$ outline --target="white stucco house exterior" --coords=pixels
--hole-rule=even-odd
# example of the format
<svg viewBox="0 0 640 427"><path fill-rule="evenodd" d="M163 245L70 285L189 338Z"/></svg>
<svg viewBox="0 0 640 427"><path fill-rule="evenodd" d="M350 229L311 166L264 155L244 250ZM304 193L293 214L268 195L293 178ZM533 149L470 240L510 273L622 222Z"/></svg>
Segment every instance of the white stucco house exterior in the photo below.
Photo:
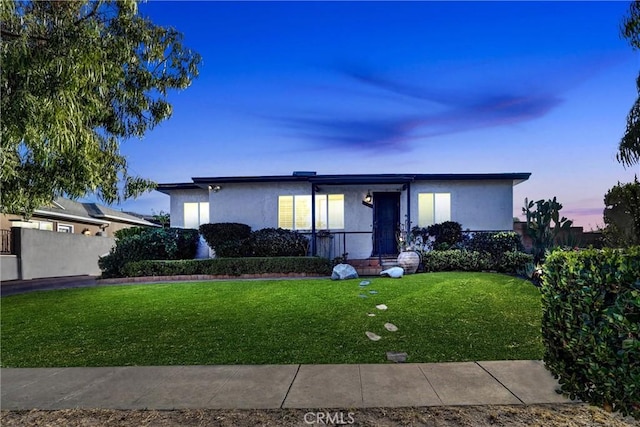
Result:
<svg viewBox="0 0 640 427"><path fill-rule="evenodd" d="M372 174L320 175L314 172L295 172L291 175L235 177L195 177L188 183L175 183L159 184L157 190L170 196L171 227L197 228L200 224L230 222L247 224L254 230L279 227L298 231L310 237L310 254L324 251L322 239L331 238L331 256L336 256L348 251L349 259L363 259L371 257L397 254L396 234L400 226L410 229L415 226L424 227L445 221L455 221L471 231L513 231L513 186L529 179L531 173L451 174Z"/></svg>

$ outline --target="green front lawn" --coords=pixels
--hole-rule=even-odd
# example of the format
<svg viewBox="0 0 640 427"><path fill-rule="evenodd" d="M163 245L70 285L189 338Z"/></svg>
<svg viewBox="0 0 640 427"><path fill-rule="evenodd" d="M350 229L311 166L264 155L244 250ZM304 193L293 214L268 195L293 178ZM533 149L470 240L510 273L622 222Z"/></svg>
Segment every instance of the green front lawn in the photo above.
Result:
<svg viewBox="0 0 640 427"><path fill-rule="evenodd" d="M430 362L515 359L540 359L542 355L540 328L541 307L539 290L527 282L507 275L484 273L447 273L414 274L400 279L372 278L369 286L359 287L360 280L336 281L325 279L259 281L236 281L115 286L38 292L1 298L1 367L16 367L229 364L354 363L383 363L386 351L403 351L409 354L408 362ZM396 325L399 331L390 333L383 327L386 321ZM375 342L367 338L366 330L383 337ZM387 304L387 311L376 310L376 304Z"/></svg>

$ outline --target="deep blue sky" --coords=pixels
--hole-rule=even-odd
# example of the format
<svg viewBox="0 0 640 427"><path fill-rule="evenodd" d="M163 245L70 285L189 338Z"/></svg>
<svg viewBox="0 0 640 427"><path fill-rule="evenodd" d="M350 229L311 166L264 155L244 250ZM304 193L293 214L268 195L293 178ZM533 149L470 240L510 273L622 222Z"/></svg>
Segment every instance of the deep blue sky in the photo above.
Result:
<svg viewBox="0 0 640 427"><path fill-rule="evenodd" d="M162 26L173 26L184 34L184 44L203 55L200 77L187 90L170 94L174 115L143 138L123 143L132 171L159 182L188 182L193 176L223 176L289 174L295 170L313 170L319 173L423 173L532 172L531 180L514 188L514 214L519 215L525 197L532 199L558 197L566 216L588 229L602 224L603 194L619 181L629 183L640 168L625 169L614 159L618 143L624 131L627 114L637 94L635 82L640 66L639 56L619 34L619 25L628 8L629 2L181 2L153 1L140 5L140 12ZM169 210L169 197L156 192L122 206L140 212Z"/></svg>

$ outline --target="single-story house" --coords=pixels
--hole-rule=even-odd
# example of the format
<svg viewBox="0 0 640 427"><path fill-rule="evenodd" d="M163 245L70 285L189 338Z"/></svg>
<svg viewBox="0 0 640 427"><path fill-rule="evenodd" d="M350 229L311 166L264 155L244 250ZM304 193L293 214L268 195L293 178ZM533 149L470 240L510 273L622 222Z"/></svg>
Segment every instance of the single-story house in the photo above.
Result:
<svg viewBox="0 0 640 427"><path fill-rule="evenodd" d="M230 177L192 177L192 182L159 184L157 190L170 196L171 227L196 228L201 224L231 222L248 224L254 230L265 228L282 228L300 231L310 238L310 254L321 254L332 257L348 253L349 260L392 255L397 255L396 234L402 226L407 230L415 226L423 227L446 221L455 221L471 231L513 231L513 186L527 180L531 173L445 174L368 174L320 175L315 172L295 172L291 175ZM332 239L330 252L322 241L328 237Z"/></svg>

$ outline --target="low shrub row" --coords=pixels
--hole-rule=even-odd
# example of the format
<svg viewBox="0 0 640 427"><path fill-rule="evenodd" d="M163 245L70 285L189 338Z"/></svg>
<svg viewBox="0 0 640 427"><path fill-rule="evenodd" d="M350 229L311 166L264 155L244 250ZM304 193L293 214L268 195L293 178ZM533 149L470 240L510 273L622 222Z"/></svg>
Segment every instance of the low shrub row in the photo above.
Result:
<svg viewBox="0 0 640 427"><path fill-rule="evenodd" d="M185 275L223 275L238 276L242 274L252 274L275 273L281 274L294 273L303 273L322 276L330 275L332 270L331 263L328 259L317 257L253 257L251 258L221 258L197 260L162 261L150 260L138 261L127 263L123 270L125 277L160 276Z"/></svg>
<svg viewBox="0 0 640 427"><path fill-rule="evenodd" d="M494 258L489 252L454 249L443 251L433 251L422 254L423 267L425 272L454 271L494 271L511 274L515 274L524 269L527 264L533 262L533 256L522 252L514 251L507 251Z"/></svg>
<svg viewBox="0 0 640 427"><path fill-rule="evenodd" d="M491 261L490 256L486 253L456 249L451 250L431 251L423 254L422 260L423 266L425 272L458 271L485 271L490 269Z"/></svg>
<svg viewBox="0 0 640 427"><path fill-rule="evenodd" d="M553 374L558 378L564 392L575 398L640 418L640 246L624 250L605 249L601 250L565 251L555 250L545 260L542 290L542 302L543 308L542 331L545 350L544 361Z"/></svg>

